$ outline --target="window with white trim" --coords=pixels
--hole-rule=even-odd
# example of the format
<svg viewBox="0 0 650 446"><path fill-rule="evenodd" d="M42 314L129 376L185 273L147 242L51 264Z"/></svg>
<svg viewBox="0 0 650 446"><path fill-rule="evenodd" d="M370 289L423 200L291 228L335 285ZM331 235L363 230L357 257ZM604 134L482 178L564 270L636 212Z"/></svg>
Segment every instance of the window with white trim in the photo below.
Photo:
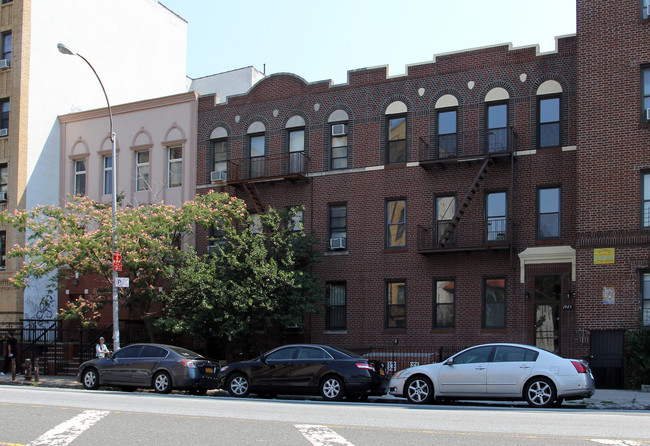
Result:
<svg viewBox="0 0 650 446"><path fill-rule="evenodd" d="M149 151L141 151L135 153L136 159L136 190L141 191L150 190L150 155Z"/></svg>
<svg viewBox="0 0 650 446"><path fill-rule="evenodd" d="M180 187L182 184L182 147L178 146L168 148L168 187Z"/></svg>

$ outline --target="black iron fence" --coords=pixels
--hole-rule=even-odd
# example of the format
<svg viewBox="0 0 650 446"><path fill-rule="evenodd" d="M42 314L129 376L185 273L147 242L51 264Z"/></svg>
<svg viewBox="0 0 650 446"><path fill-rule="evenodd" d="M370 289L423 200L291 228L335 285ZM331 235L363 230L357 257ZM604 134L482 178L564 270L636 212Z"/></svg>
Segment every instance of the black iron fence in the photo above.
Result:
<svg viewBox="0 0 650 446"><path fill-rule="evenodd" d="M411 367L444 361L455 353L459 352L469 346L460 346L446 345L444 346L397 346L385 348L369 347L355 347L349 349L369 359L378 360L382 362L386 365L386 371L389 376L400 370Z"/></svg>

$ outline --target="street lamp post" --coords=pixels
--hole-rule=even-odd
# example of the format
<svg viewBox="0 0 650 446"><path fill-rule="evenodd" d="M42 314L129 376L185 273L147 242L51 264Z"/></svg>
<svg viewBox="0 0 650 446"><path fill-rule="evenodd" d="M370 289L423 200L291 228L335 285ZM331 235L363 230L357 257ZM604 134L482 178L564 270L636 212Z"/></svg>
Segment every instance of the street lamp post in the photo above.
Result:
<svg viewBox="0 0 650 446"><path fill-rule="evenodd" d="M62 43L56 44L60 53L67 55L75 55L81 58L91 69L99 82L106 100L109 115L110 129L110 136L112 147L112 253L116 252L117 242L117 226L116 222L117 206L117 169L116 146L116 135L113 129L113 122L112 111L106 91L99 76L94 68L87 59L80 54L73 51ZM117 279L118 275L115 267L113 267L112 276L112 299L113 321L113 352L119 351L120 346L119 319L118 291L117 284Z"/></svg>

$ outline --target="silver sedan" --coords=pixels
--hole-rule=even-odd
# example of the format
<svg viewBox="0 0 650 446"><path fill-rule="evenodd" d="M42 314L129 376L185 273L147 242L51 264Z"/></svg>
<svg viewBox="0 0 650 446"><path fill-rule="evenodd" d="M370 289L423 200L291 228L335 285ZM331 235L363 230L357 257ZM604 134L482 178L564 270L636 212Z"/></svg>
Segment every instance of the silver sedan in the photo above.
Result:
<svg viewBox="0 0 650 446"><path fill-rule="evenodd" d="M411 403L418 404L431 402L437 399L451 399L526 400L530 406L540 408L560 405L565 400L587 398L594 394L595 388L594 379L588 364L580 360L566 359L545 350L531 346L516 344L486 344L469 348L460 352L443 362L413 367L397 372L392 378L389 385L389 394L407 398Z"/></svg>

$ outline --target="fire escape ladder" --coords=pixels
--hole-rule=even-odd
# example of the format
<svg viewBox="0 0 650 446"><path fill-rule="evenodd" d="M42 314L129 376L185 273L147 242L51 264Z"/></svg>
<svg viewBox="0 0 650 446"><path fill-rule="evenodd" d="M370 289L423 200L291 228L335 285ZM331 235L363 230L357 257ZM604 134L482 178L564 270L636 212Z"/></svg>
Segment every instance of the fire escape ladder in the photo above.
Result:
<svg viewBox="0 0 650 446"><path fill-rule="evenodd" d="M475 194L479 191L481 183L487 175L489 166L494 162L490 157L486 158L481 167L463 201L457 209L450 223L440 239L439 243L442 247L448 242L465 212L469 206Z"/></svg>
<svg viewBox="0 0 650 446"><path fill-rule="evenodd" d="M242 186L247 196L250 200L255 210L255 213L260 214L264 213L264 206L262 201L261 196L256 186L252 183L243 183Z"/></svg>

